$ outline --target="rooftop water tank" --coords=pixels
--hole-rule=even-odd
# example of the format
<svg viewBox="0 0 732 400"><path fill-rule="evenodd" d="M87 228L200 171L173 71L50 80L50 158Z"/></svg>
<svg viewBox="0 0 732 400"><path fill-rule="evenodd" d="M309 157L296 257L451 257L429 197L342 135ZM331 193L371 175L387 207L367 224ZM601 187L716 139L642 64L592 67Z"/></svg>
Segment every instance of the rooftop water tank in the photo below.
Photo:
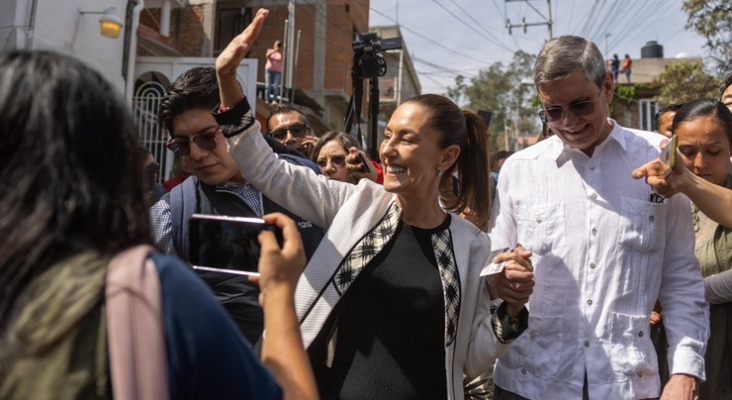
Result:
<svg viewBox="0 0 732 400"><path fill-rule="evenodd" d="M641 52L641 59L650 58L664 58L663 51L663 46L656 41L648 41L646 45L642 47Z"/></svg>

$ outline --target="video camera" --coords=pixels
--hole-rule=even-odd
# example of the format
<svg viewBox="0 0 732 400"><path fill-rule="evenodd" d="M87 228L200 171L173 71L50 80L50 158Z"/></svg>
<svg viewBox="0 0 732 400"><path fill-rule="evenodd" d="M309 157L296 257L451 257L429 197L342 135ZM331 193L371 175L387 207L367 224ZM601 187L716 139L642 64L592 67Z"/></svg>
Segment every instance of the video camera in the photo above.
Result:
<svg viewBox="0 0 732 400"><path fill-rule="evenodd" d="M355 78L364 79L375 78L386 75L387 67L386 61L380 51L382 51L402 48L402 39L399 37L381 40L377 34L372 32L360 34L359 39L353 42L353 61L352 74Z"/></svg>

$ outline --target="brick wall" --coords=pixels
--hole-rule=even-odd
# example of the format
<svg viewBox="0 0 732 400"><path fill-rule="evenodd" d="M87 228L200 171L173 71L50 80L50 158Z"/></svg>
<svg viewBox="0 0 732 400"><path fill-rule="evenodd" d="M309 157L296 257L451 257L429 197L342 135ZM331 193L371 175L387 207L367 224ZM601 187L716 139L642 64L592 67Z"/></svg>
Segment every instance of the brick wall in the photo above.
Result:
<svg viewBox="0 0 732 400"><path fill-rule="evenodd" d="M326 21L326 51L323 90L345 90L350 95L350 76L352 40L354 27L360 32L366 32L368 28L368 11L369 2L365 0L327 0ZM314 4L298 4L296 9L295 40L297 40L297 30L301 31L296 84L298 88L306 90L321 89L313 87L314 49L316 44L315 33L316 17L323 16ZM258 79L264 81L265 50L272 47L275 40L282 40L284 33L284 24L288 14L286 5L266 5L270 13L257 41L253 46L249 57L259 59Z"/></svg>
<svg viewBox="0 0 732 400"><path fill-rule="evenodd" d="M197 5L193 6L187 6L183 8L173 7L171 12L170 27L170 36L174 43L173 47L185 56L195 57L210 56L209 54L202 54L204 42L206 40L203 27L203 5ZM140 15L140 24L148 27L159 32L159 25L161 10L160 8L146 8Z"/></svg>

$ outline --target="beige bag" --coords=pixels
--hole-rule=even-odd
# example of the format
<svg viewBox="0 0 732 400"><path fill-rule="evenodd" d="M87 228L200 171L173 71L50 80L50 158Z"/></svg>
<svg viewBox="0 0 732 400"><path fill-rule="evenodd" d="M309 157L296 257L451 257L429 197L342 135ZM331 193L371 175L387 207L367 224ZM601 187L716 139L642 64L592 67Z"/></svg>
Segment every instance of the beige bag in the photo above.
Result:
<svg viewBox="0 0 732 400"><path fill-rule="evenodd" d="M156 251L152 246L140 245L117 254L109 263L106 281L106 297L108 344L113 396L114 400L162 400L169 399L169 395L166 347L164 334L161 286L155 265L147 256Z"/></svg>

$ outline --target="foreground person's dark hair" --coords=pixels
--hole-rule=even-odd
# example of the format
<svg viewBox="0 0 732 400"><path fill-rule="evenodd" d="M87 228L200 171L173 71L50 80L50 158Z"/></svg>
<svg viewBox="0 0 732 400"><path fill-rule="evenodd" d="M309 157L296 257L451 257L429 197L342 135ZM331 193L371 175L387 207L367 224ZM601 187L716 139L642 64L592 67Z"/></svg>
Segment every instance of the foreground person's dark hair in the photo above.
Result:
<svg viewBox="0 0 732 400"><path fill-rule="evenodd" d="M98 72L70 57L49 52L20 51L0 55L0 180L0 231L3 237L0 247L0 336L6 331L12 317L12 310L22 308L22 294L28 283L59 260L86 250L91 250L110 255L135 244L151 242L143 193L144 181L143 167L145 154L138 148L133 121L120 95Z"/></svg>

